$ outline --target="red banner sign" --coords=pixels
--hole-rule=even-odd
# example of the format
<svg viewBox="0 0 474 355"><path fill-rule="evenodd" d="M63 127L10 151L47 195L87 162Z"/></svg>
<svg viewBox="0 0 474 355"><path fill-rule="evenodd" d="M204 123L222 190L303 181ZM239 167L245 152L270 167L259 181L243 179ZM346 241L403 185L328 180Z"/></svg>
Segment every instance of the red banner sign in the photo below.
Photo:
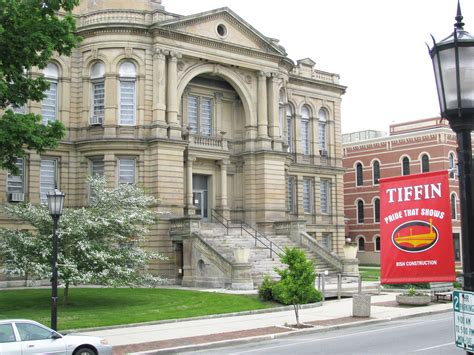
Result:
<svg viewBox="0 0 474 355"><path fill-rule="evenodd" d="M381 276L381 284L433 282L448 282L455 281L455 271L450 203L448 175L445 171L380 179L380 188Z"/></svg>

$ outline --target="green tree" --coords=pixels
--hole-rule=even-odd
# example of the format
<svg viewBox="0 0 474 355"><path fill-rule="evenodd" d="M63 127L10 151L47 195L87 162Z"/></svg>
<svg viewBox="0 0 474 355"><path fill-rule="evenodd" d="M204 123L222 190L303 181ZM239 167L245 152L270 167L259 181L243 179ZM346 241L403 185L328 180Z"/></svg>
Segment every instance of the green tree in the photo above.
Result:
<svg viewBox="0 0 474 355"><path fill-rule="evenodd" d="M315 270L314 263L306 259L304 252L297 248L285 248L285 252L281 257L281 262L289 266L285 269L280 269L276 268L275 271L280 275L281 279L274 285L273 290L274 296L276 300L284 304L292 304L294 309L297 325L300 326L299 317L299 309L301 304L305 304L314 299L317 292L314 285L316 275Z"/></svg>
<svg viewBox="0 0 474 355"><path fill-rule="evenodd" d="M61 55L70 55L71 51L78 43L80 38L75 35L75 23L71 12L74 6L78 5L79 0L0 0L0 111L5 111L0 118L0 168L6 168L17 174L15 163L17 157L25 156L25 149L31 149L40 152L50 148L55 148L65 133L64 125L59 121L51 122L46 125L42 125L41 116L34 114L18 114L9 109L10 106L23 106L28 100L41 101L44 97L43 92L49 87L49 83L44 78L31 75L31 69L35 67L43 69L54 53Z"/></svg>
<svg viewBox="0 0 474 355"><path fill-rule="evenodd" d="M157 202L153 197L145 195L142 189L134 185L121 185L114 189L106 189L106 178L90 178L91 198L90 206L79 208L65 208L60 220L58 260L59 270L59 278L64 288L64 297L63 302L67 303L69 285L86 284L96 284L114 286L122 286L154 285L163 280L146 272L147 265L152 261L165 259L160 253L148 251L144 248L147 227L157 221L157 214L154 210ZM0 264L5 264L5 271L12 276L28 276L39 279L47 279L51 278L52 220L46 206L34 206L30 204L5 206L6 213L28 223L35 227L35 231L0 229Z"/></svg>

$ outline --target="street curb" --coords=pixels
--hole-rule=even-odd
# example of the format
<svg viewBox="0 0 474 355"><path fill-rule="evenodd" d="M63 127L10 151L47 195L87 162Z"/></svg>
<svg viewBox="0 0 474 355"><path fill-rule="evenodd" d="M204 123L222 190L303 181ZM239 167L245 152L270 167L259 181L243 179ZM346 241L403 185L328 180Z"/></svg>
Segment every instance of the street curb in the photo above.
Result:
<svg viewBox="0 0 474 355"><path fill-rule="evenodd" d="M293 331L285 333L279 333L234 339L218 341L208 343L161 349L126 353L129 354L173 354L185 351L193 351L220 348L219 347L231 345L239 345L254 342L263 342L263 341L289 337L296 335L300 335L305 333L310 334L319 333L324 331L333 330L353 328L369 324L375 324L386 323L395 320L407 319L436 314L447 313L453 310L439 310L435 311L428 311L420 313L395 317L391 317L378 319L370 319L344 324L303 329L294 329Z"/></svg>

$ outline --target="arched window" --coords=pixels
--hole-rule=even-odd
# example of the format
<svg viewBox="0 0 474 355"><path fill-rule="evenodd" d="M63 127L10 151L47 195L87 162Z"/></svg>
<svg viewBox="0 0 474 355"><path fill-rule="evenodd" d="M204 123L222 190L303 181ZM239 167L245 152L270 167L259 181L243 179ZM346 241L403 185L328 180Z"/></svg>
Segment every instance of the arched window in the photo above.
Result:
<svg viewBox="0 0 474 355"><path fill-rule="evenodd" d="M363 167L361 163L357 163L356 168L356 186L362 186L363 184Z"/></svg>
<svg viewBox="0 0 474 355"><path fill-rule="evenodd" d="M379 236L375 236L373 240L374 244L374 251L380 251L380 238Z"/></svg>
<svg viewBox="0 0 474 355"><path fill-rule="evenodd" d="M319 124L319 141L320 155L323 156L327 156L327 128L328 114L326 110L322 108L323 109L320 109L318 114Z"/></svg>
<svg viewBox="0 0 474 355"><path fill-rule="evenodd" d="M292 116L293 118L293 113L292 109L290 105L289 104L286 108L286 114L287 134L288 152L293 152L294 148L293 147L293 121Z"/></svg>
<svg viewBox="0 0 474 355"><path fill-rule="evenodd" d="M380 200L379 198L375 198L373 204L374 202L374 223L379 223L380 221Z"/></svg>
<svg viewBox="0 0 474 355"><path fill-rule="evenodd" d="M359 236L357 239L358 249L358 251L365 251L365 238L363 236Z"/></svg>
<svg viewBox="0 0 474 355"><path fill-rule="evenodd" d="M423 154L421 158L421 172L423 173L428 172L430 171L429 166L429 156L427 154Z"/></svg>
<svg viewBox="0 0 474 355"><path fill-rule="evenodd" d="M119 124L124 125L135 125L136 97L136 68L134 64L129 61L125 61L120 65L119 72L119 81L120 79L119 88Z"/></svg>
<svg viewBox="0 0 474 355"><path fill-rule="evenodd" d="M90 124L103 124L105 104L105 80L104 82L105 67L102 62L97 62L92 66L91 71L91 111Z"/></svg>
<svg viewBox="0 0 474 355"><path fill-rule="evenodd" d="M377 185L379 184L380 174L380 165L379 161L375 160L372 165L373 185Z"/></svg>
<svg viewBox="0 0 474 355"><path fill-rule="evenodd" d="M364 223L364 203L362 200L358 200L357 203L357 223L359 224Z"/></svg>
<svg viewBox="0 0 474 355"><path fill-rule="evenodd" d="M302 152L305 156L310 154L310 112L308 107L307 106L303 106L301 112L301 138Z"/></svg>
<svg viewBox="0 0 474 355"><path fill-rule="evenodd" d="M457 218L457 214L456 205L457 207L456 200L456 195L455 193L451 194L450 199L451 208L452 216L451 214L452 220L456 220Z"/></svg>
<svg viewBox="0 0 474 355"><path fill-rule="evenodd" d="M450 153L449 156L449 177L451 178L455 178L455 160L454 153Z"/></svg>
<svg viewBox="0 0 474 355"><path fill-rule="evenodd" d="M58 103L58 85L59 71L57 66L53 63L49 63L43 71L44 76L51 86L44 93L45 97L42 101L42 123L46 125L48 121L57 121Z"/></svg>
<svg viewBox="0 0 474 355"><path fill-rule="evenodd" d="M410 161L408 157L404 157L402 160L402 175L410 175Z"/></svg>

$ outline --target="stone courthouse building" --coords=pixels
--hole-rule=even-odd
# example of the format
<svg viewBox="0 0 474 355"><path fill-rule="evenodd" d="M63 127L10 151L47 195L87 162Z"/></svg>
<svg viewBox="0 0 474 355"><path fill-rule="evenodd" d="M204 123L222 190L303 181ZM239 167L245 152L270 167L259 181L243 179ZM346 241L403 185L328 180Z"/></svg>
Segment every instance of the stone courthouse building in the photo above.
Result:
<svg viewBox="0 0 474 355"><path fill-rule="evenodd" d="M138 184L160 200L159 210L164 212L159 223L152 227L146 247L163 252L170 259L149 267L153 272L168 278L171 282L194 285L247 287L257 282L257 271L247 269L258 262L260 249L273 252L286 245L305 245L321 266L325 261L340 271L344 238L344 217L341 130L341 97L345 92L338 75L315 69L315 62L308 58L293 62L276 39L266 36L227 7L187 16L168 13L160 0L83 0L75 10L78 34L84 39L69 57L54 57L42 73L52 84L43 102L30 102L19 110L41 113L44 121L61 120L68 130L58 149L39 155L31 151L27 158L17 160L22 174L16 178L5 171L0 172L0 200L2 204L29 201L36 205L45 201L47 191L56 186L66 194L67 208L88 205L87 176L94 174L107 176L111 187L124 183ZM235 233L220 227L217 221L228 222L243 221L261 232L256 242L248 233L225 248L219 238ZM236 259L231 252L240 247L251 248L249 264ZM2 216L1 226L19 226ZM255 242L259 248L250 247Z"/></svg>

